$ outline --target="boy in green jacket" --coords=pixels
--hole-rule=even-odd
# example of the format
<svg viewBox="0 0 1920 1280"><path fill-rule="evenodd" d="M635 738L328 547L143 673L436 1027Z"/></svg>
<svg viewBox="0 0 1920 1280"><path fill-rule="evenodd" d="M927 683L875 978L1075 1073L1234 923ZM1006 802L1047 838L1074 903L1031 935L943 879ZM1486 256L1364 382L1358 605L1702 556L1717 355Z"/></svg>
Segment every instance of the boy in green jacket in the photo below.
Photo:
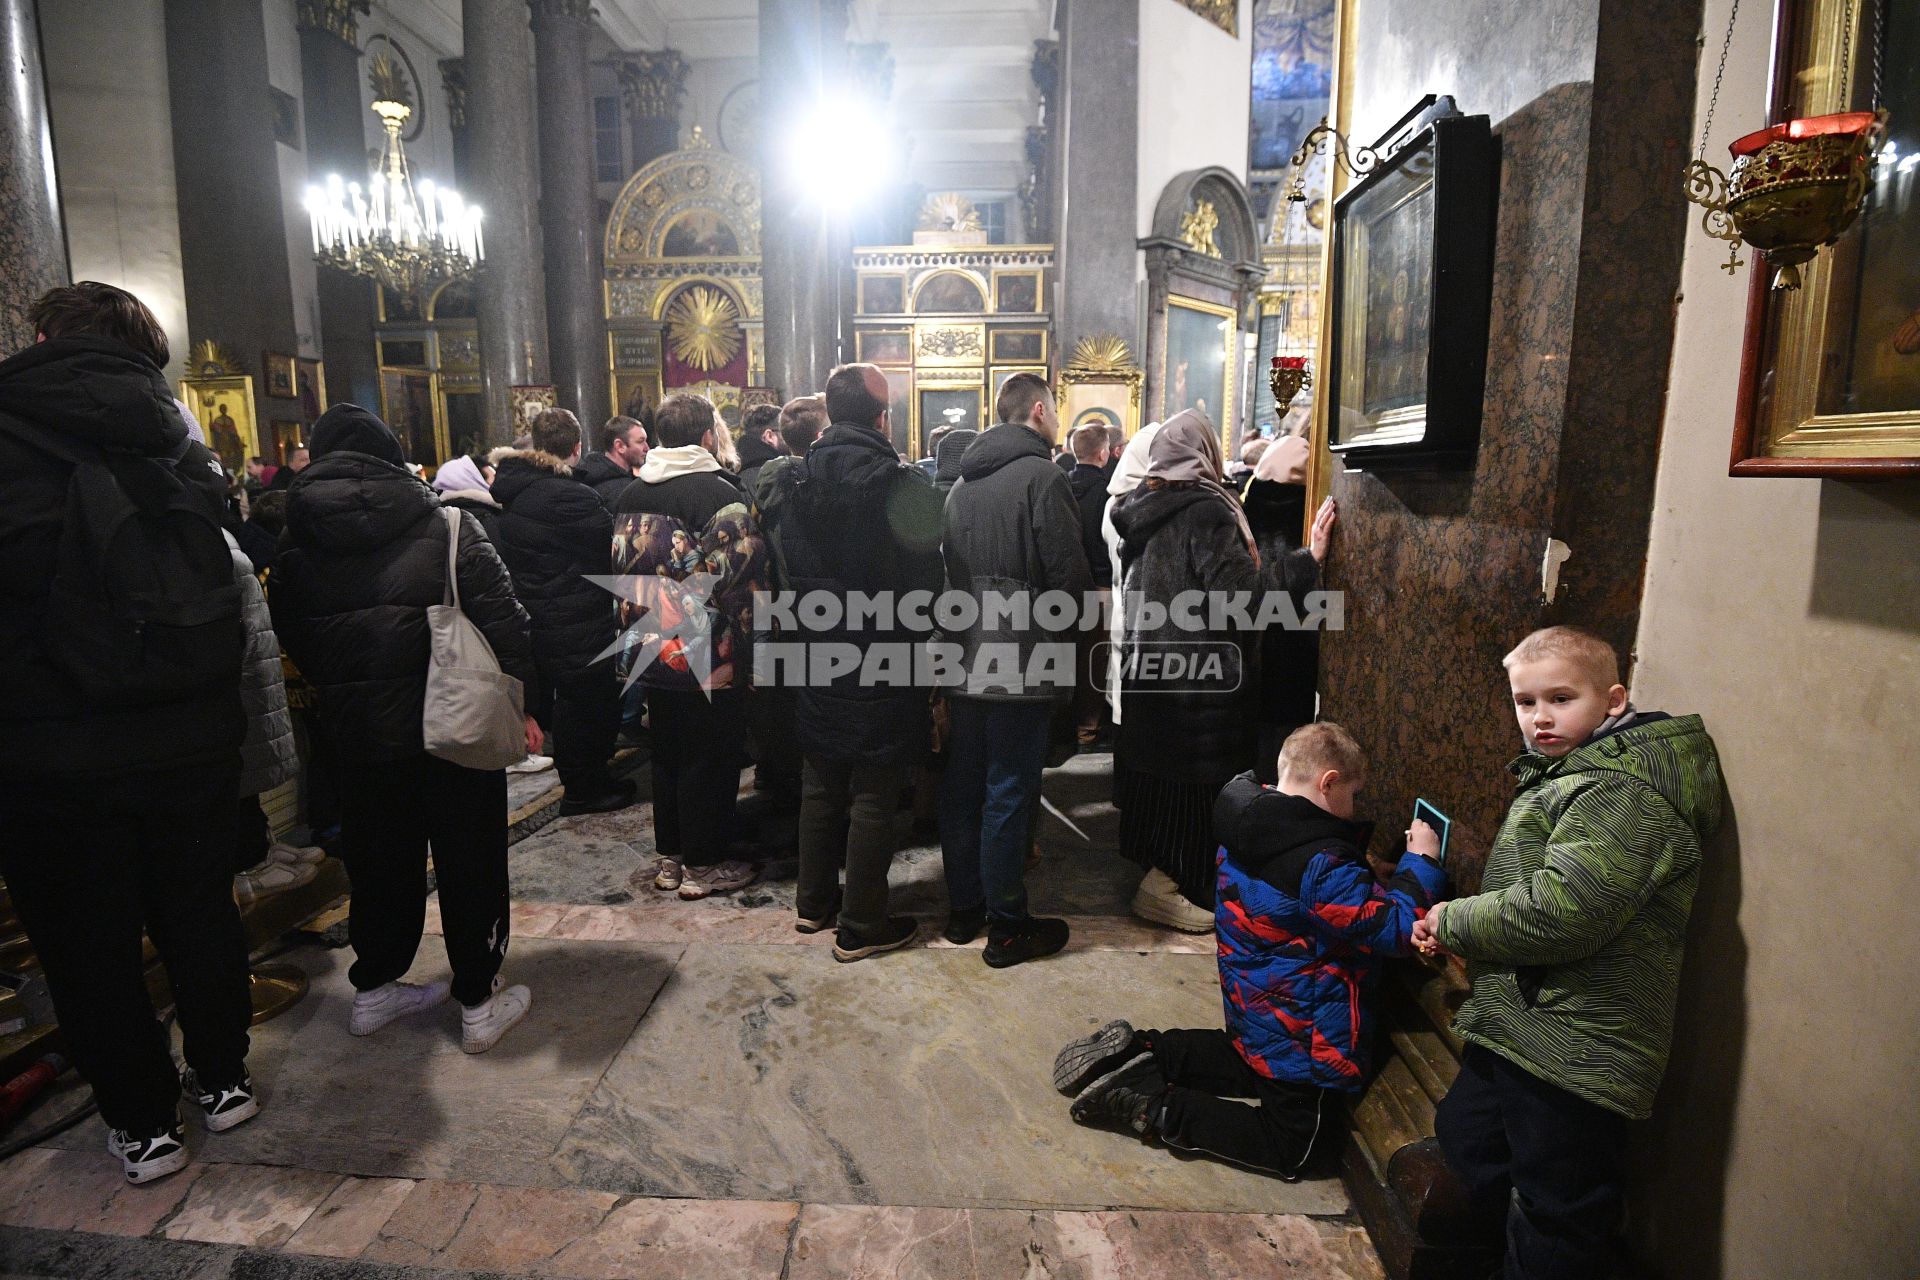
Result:
<svg viewBox="0 0 1920 1280"><path fill-rule="evenodd" d="M1473 990L1453 1024L1468 1044L1457 1080L1438 1108L1436 1130L1443 1155L1474 1195L1492 1207L1508 1203L1507 1280L1608 1277L1621 1205L1621 1158L1628 1120L1648 1117L1666 1063L1687 919L1697 884L1702 845L1720 822L1723 788L1715 749L1699 717L1636 711L1619 681L1617 656L1603 639L1575 627L1553 627L1531 633L1505 659L1517 719L1528 750L1510 766L1521 786L1487 859L1481 894L1438 904L1414 928L1413 943L1428 954L1448 951L1466 960Z"/></svg>

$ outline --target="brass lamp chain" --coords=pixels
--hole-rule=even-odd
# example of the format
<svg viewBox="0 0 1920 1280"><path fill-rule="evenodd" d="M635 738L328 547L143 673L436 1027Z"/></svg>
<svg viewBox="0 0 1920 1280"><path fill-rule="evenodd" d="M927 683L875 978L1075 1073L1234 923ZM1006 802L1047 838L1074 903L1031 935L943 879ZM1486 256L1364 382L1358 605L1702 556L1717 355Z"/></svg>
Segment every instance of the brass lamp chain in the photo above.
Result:
<svg viewBox="0 0 1920 1280"><path fill-rule="evenodd" d="M1842 40L1839 63L1842 76L1841 90L1838 101L1839 110L1844 111L1851 109L1851 39L1854 11L1852 0L1846 0L1841 28Z"/></svg>
<svg viewBox="0 0 1920 1280"><path fill-rule="evenodd" d="M1884 32L1886 8L1886 0L1875 6L1874 31L1874 49L1872 69L1872 96L1868 108L1878 111L1882 105L1882 75L1884 60Z"/></svg>
<svg viewBox="0 0 1920 1280"><path fill-rule="evenodd" d="M1704 160L1707 142L1710 134L1729 51L1735 28L1740 0L1733 0L1721 51L1701 137L1697 149L1697 159Z"/></svg>

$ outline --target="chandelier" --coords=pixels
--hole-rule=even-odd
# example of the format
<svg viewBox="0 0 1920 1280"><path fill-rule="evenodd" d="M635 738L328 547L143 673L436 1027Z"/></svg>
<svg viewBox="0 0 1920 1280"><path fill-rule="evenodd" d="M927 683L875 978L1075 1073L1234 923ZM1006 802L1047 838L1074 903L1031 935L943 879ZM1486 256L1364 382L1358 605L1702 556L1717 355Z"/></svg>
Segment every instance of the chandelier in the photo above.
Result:
<svg viewBox="0 0 1920 1280"><path fill-rule="evenodd" d="M391 292L410 295L421 293L429 284L471 273L483 258L480 208L465 203L457 191L422 180L417 197L399 133L412 112L405 75L391 57L383 53L373 59L370 78L375 96L371 109L381 121L386 135L377 169L369 177L367 190L331 174L322 185L308 185L303 203L309 215L315 260L325 266L370 278Z"/></svg>

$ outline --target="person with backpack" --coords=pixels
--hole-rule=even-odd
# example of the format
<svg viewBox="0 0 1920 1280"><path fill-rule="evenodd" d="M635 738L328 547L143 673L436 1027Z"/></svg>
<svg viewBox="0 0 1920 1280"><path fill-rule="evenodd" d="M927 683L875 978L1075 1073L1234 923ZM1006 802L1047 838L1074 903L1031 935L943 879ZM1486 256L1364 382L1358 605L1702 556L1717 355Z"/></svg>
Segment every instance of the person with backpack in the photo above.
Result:
<svg viewBox="0 0 1920 1280"><path fill-rule="evenodd" d="M243 613L233 559L221 527L226 482L217 456L192 441L162 372L170 354L164 330L137 297L107 284L81 282L44 293L29 311L39 342L0 363L0 719L15 750L0 781L0 871L43 969L73 1063L92 1088L125 1177L142 1184L181 1170L189 1160L178 1115L183 1084L214 1132L242 1122L259 1109L246 1069L250 1009L246 944L232 894L231 833L241 772ZM173 992L188 1070L178 1073L142 974L142 929L153 941Z"/></svg>
<svg viewBox="0 0 1920 1280"><path fill-rule="evenodd" d="M470 514L458 513L459 543L450 549L447 515L430 488L408 470L398 438L376 415L345 402L322 414L309 441L313 460L289 488L286 532L269 586L271 614L283 647L316 691L323 726L338 756L342 826L339 849L353 887L348 937L357 957L348 974L355 991L349 1030L361 1036L453 997L462 1004L462 1048L484 1053L525 1016L532 1000L526 986L501 987L498 976L508 943L507 788L504 769L469 768L429 753L423 728L430 663L430 608L452 602L481 631L503 673L529 687L536 680L530 626L499 555ZM433 860L452 983L404 984L423 934L428 850ZM538 750L541 733L530 715L524 718L526 750Z"/></svg>

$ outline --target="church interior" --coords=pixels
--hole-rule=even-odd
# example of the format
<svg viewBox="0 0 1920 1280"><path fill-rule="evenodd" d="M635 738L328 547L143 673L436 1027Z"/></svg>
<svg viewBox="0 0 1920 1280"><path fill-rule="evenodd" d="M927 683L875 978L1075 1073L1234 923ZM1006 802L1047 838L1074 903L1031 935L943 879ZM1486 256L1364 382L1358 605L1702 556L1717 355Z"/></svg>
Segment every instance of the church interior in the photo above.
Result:
<svg viewBox="0 0 1920 1280"><path fill-rule="evenodd" d="M692 392L738 437L756 410L823 391L834 368L858 361L885 375L888 443L906 464L935 457L935 433L993 429L1010 378L1044 381L1062 434L1093 423L1126 436L1198 409L1231 465L1250 442L1306 439L1305 518L1327 497L1339 512L1322 582L1341 602L1309 672L1319 718L1345 726L1371 758L1361 807L1389 844L1418 799L1449 815L1454 892L1475 892L1515 792L1516 736L1501 657L1537 627L1579 626L1613 646L1635 707L1701 715L1720 756L1725 818L1702 846L1664 1081L1625 1141L1618 1275L1707 1280L1920 1276L1920 988L1901 961L1901 912L1920 896L1919 775L1898 736L1920 713L1920 0L555 0L0 0L0 330L9 354L35 343L34 299L74 280L118 285L148 305L169 340L164 376L229 474L303 466L321 416L347 402L379 415L419 476L508 445L557 407L587 431ZM833 933L796 933L793 819L765 819L759 882L690 903L637 886L657 855L648 805L567 817L555 772L509 774L512 971L538 993L522 1032L468 1058L428 1018L349 1036L348 874L334 857L296 888L240 904L254 968L251 1072L266 1108L233 1134L190 1136L194 1164L151 1186L129 1185L100 1153L107 1130L75 1072L34 1075L0 1121L0 1275L348 1278L507 1276L1082 1278L1135 1276L1398 1280L1521 1276L1427 1150L1469 1044L1452 1025L1471 987L1461 959L1383 965L1374 1063L1326 1167L1294 1180L1077 1126L1047 1079L1059 1043L1123 1014L1143 1026L1217 1026L1216 942L1129 913L1141 869L1121 855L1111 756L1103 746L1049 762L1026 873L1036 910L1072 923L1062 954L1000 972L936 934L948 900L930 812L901 813L891 893L935 939L861 964L832 964ZM62 1042L26 925L0 888L0 1080L26 1080ZM260 797L275 838L317 841L299 784ZM414 973L445 977L436 897Z"/></svg>

